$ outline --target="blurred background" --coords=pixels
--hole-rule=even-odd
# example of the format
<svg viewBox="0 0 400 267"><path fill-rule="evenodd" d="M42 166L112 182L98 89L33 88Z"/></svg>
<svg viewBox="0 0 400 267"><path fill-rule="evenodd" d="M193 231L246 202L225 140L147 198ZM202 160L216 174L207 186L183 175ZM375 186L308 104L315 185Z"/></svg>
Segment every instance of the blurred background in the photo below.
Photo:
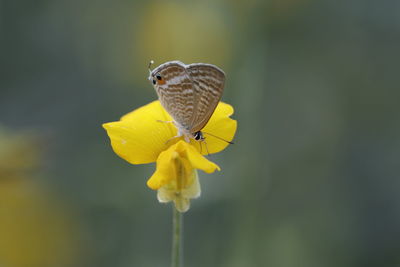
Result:
<svg viewBox="0 0 400 267"><path fill-rule="evenodd" d="M2 0L0 4L0 259L0 267L169 266L171 235L171 205L158 204L155 192L145 186L156 165L130 165L113 152L101 123L117 120L123 115L157 98L147 79L149 60L154 59L155 66L169 60L180 60L186 63L201 62L216 64L228 74L223 100L233 105L239 125L234 145L211 159L222 167L222 171L211 175L200 173L202 195L185 215L185 266L222 266L226 267L259 266L289 267L294 266L400 266L400 201L399 158L400 154L399 89L400 1L256 0L176 1L52 1L48 0L22 1Z"/></svg>

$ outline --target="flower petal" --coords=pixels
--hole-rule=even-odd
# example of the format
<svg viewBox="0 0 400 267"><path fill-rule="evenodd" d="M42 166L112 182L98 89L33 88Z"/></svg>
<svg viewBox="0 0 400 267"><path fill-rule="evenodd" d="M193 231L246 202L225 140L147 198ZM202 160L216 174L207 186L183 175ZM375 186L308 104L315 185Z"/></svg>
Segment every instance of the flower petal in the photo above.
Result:
<svg viewBox="0 0 400 267"><path fill-rule="evenodd" d="M229 118L234 112L234 110L232 106L223 102L220 102L206 126L201 130L205 138L205 142L194 141L196 140L191 140L191 143L204 155L220 152L230 144L225 141L232 141L234 137L237 127L237 121Z"/></svg>
<svg viewBox="0 0 400 267"><path fill-rule="evenodd" d="M207 173L211 173L215 171L216 170L220 171L220 167L216 164L210 161L200 154L197 149L193 146L183 141L181 141L176 144L177 146L177 150L185 150L186 152L187 157L193 168L202 170Z"/></svg>
<svg viewBox="0 0 400 267"><path fill-rule="evenodd" d="M166 123L172 121L171 116L164 110L159 101L154 101L123 116L120 121L113 122L102 124L110 138L112 147L115 153L132 164L142 164L156 161L159 154L170 146L183 139L181 138L174 138L177 134L177 129L173 123ZM221 138L231 142L235 134L237 126L237 122L229 117L233 112L233 108L228 104L220 102L210 120L203 130L206 141L202 142L191 139L190 143L198 149L203 155L220 152L228 146L228 143L218 138Z"/></svg>
<svg viewBox="0 0 400 267"><path fill-rule="evenodd" d="M156 190L160 188L164 185L175 179L176 179L176 173L174 164L173 160L174 146L171 146L170 149L169 149L165 151L160 154L157 160L156 170L149 180L147 182L148 187L149 187L154 190Z"/></svg>
<svg viewBox="0 0 400 267"><path fill-rule="evenodd" d="M194 170L191 179L192 180L190 186L189 186L182 191L182 196L189 199L192 199L200 197L201 193L201 189L198 177L198 173L197 170Z"/></svg>
<svg viewBox="0 0 400 267"><path fill-rule="evenodd" d="M156 171L148 181L147 184L151 189L156 190L167 184L177 179L176 166L174 161L176 157L180 157L180 161L184 168L185 176L183 187L189 186L193 181L189 179L192 179L191 174L193 171L193 169L199 169L204 171L207 173L211 173L216 170L220 170L219 166L212 162L208 160L198 152L196 148L182 140L180 141L165 151L161 153L157 160Z"/></svg>
<svg viewBox="0 0 400 267"><path fill-rule="evenodd" d="M180 212L186 212L190 207L190 199L198 198L200 196L201 192L200 184L198 179L198 175L196 170L194 170L191 175L192 183L188 187L183 189L181 192L177 192L171 185L165 185L158 189L157 194L157 198L160 203L166 203L171 201L175 201L174 202L176 209Z"/></svg>
<svg viewBox="0 0 400 267"><path fill-rule="evenodd" d="M162 107L159 101L154 101L123 116L120 121L112 122L103 124L111 141L114 152L127 161L133 164L141 164L154 162L162 151L166 150L170 145L176 143L179 139L173 137L177 135L176 127L171 123L160 122L156 120L167 121L173 121L168 114Z"/></svg>

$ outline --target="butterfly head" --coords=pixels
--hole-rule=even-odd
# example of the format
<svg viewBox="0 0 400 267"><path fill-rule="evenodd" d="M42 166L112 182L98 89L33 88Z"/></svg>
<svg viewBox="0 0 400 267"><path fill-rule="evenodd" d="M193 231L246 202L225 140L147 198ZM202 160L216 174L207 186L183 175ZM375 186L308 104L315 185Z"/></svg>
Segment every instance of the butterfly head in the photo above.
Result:
<svg viewBox="0 0 400 267"><path fill-rule="evenodd" d="M164 85L166 83L165 80L159 71L157 71L157 69L152 71L150 68L151 66L154 62L155 61L151 60L148 67L149 71L149 78L148 76L149 81L154 85L152 86L160 85Z"/></svg>
<svg viewBox="0 0 400 267"><path fill-rule="evenodd" d="M198 131L192 134L194 139L197 141L204 141L205 139L205 137L204 137L202 132L200 131Z"/></svg>

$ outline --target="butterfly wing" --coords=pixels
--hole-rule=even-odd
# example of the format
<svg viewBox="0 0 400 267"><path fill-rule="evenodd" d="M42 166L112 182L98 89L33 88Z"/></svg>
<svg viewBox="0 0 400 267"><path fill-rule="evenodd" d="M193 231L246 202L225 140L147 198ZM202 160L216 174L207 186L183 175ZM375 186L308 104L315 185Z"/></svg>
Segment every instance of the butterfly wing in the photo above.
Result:
<svg viewBox="0 0 400 267"><path fill-rule="evenodd" d="M201 130L206 125L219 102L222 96L225 80L225 75L223 71L214 65L201 63L186 65L186 70L190 77L193 83L192 90L194 90L193 105L193 111L189 120L190 133L194 133Z"/></svg>
<svg viewBox="0 0 400 267"><path fill-rule="evenodd" d="M158 95L160 102L165 109L180 126L189 131L191 127L190 124L193 116L194 104L194 92L192 80L187 72L184 63L177 61L171 61L161 65L152 71L150 78L154 79L155 81L154 87ZM161 76L159 81L156 76Z"/></svg>

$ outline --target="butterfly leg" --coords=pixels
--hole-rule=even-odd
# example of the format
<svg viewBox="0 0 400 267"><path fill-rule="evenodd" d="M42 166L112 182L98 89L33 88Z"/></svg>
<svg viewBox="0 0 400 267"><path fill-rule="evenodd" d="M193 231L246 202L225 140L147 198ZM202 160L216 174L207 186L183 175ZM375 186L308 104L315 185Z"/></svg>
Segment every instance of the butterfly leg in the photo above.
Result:
<svg viewBox="0 0 400 267"><path fill-rule="evenodd" d="M210 155L207 144L204 138L201 142L204 142L206 149L208 157L209 155L210 157Z"/></svg>
<svg viewBox="0 0 400 267"><path fill-rule="evenodd" d="M172 121L166 121L160 120L156 120L157 122L164 123L175 123Z"/></svg>
<svg viewBox="0 0 400 267"><path fill-rule="evenodd" d="M173 137L172 137L165 142L165 144L167 144L172 140L176 138L178 138L184 136L186 142L187 141L189 144L190 140L188 142L186 139L187 137L185 135L181 134L178 133L178 134Z"/></svg>

